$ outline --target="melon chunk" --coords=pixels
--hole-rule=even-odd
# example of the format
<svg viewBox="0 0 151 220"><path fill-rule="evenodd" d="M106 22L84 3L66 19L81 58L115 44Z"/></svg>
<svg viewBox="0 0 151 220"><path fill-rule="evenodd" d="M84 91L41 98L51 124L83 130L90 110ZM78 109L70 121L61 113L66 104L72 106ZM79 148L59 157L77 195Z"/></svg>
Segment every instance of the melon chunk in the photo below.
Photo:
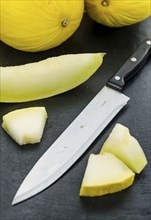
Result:
<svg viewBox="0 0 151 220"><path fill-rule="evenodd" d="M86 169L82 183L80 191L80 196L88 196L92 197L96 196L100 196L120 191L128 187L133 184L134 179L135 175L133 171L132 171L120 160L112 154L108 153L105 153L101 154L97 154L99 155L91 154L90 155Z"/></svg>
<svg viewBox="0 0 151 220"><path fill-rule="evenodd" d="M132 170L137 173L139 173L143 170L147 163L147 160L142 148L141 147L139 143L134 137L130 135L129 130L128 128L118 123L119 124L116 124L109 136L105 142L101 150L101 153L108 152L112 153L120 159Z"/></svg>
<svg viewBox="0 0 151 220"><path fill-rule="evenodd" d="M40 142L42 137L46 121L47 117L47 113L45 108L43 107L29 107L31 108L26 108L20 109L10 112L3 116L3 121L2 126L5 131L20 145L28 144L28 143L32 144Z"/></svg>

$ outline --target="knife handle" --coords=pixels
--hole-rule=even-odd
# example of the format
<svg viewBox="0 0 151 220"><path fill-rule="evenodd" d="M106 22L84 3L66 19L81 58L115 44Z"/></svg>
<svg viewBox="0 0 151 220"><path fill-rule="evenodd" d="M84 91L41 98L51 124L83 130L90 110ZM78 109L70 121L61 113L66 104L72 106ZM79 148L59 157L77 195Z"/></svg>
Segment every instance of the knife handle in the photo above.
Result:
<svg viewBox="0 0 151 220"><path fill-rule="evenodd" d="M125 85L128 80L132 77L142 68L150 54L151 54L151 39L148 39L144 41L135 51L124 64L116 73L107 83L106 85L116 90L121 91L123 90Z"/></svg>

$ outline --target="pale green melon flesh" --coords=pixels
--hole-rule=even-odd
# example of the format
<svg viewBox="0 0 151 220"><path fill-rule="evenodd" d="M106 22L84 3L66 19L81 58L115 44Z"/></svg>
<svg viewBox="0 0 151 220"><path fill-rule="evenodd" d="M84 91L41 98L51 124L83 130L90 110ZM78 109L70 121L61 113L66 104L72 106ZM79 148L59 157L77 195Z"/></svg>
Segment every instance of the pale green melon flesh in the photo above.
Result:
<svg viewBox="0 0 151 220"><path fill-rule="evenodd" d="M133 183L135 175L124 163L112 154L108 153L103 153L105 154L99 154L97 155L91 154L89 158L85 173L83 179L80 191L80 196L89 196L91 197L96 196L100 196L120 191L128 187Z"/></svg>
<svg viewBox="0 0 151 220"><path fill-rule="evenodd" d="M128 167L134 171L134 172L139 173L143 170L147 163L147 160L142 148L141 147L139 143L135 138L130 135L129 130L128 128L118 123L113 129L109 136L103 145L102 150L101 148L101 153L108 152L112 153L124 162Z"/></svg>
<svg viewBox="0 0 151 220"><path fill-rule="evenodd" d="M49 58L45 60L34 63L27 64L18 66L4 67L0 67L1 91L0 98L0 102L22 102L40 99L53 96L69 90L74 88L87 80L90 76L94 74L101 65L103 61L104 53L89 53L87 54L72 54L59 56L57 57Z"/></svg>
<svg viewBox="0 0 151 220"><path fill-rule="evenodd" d="M29 107L31 108L27 108L15 110L11 112L10 112L3 116L3 121L2 126L5 131L20 145L28 144L28 143L32 144L40 142L42 137L46 121L47 117L47 113L45 108L43 107Z"/></svg>

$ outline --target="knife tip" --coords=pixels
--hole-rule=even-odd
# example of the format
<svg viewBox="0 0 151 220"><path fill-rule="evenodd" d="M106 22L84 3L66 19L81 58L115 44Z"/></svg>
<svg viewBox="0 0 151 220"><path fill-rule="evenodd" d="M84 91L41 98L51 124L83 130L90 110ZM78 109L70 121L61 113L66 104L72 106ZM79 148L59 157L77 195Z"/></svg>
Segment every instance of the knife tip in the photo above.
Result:
<svg viewBox="0 0 151 220"><path fill-rule="evenodd" d="M19 203L20 203L25 200L25 198L16 194L13 199L11 205L13 206Z"/></svg>
<svg viewBox="0 0 151 220"><path fill-rule="evenodd" d="M18 201L17 200L16 196L15 196L12 201L11 205L13 206L17 204L18 203L20 202Z"/></svg>
<svg viewBox="0 0 151 220"><path fill-rule="evenodd" d="M17 204L15 200L13 199L12 203L11 204L13 207L16 203Z"/></svg>

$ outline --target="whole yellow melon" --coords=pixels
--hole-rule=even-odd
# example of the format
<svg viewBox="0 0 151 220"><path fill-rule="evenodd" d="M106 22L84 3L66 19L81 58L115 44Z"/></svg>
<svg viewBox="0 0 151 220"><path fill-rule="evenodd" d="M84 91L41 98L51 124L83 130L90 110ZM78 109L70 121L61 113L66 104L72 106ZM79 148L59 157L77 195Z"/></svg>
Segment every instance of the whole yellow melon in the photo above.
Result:
<svg viewBox="0 0 151 220"><path fill-rule="evenodd" d="M107 26L114 27L119 27L131 25L140 22L144 20L151 15L151 0L85 0L85 9L87 13L91 18L97 22Z"/></svg>
<svg viewBox="0 0 151 220"><path fill-rule="evenodd" d="M15 48L20 50L33 52L38 51L46 50L50 48L56 47L66 40L76 31L79 26L83 16L84 6L84 0L12 0L0 0L1 5L0 24L1 24L0 33L1 40L7 44Z"/></svg>

